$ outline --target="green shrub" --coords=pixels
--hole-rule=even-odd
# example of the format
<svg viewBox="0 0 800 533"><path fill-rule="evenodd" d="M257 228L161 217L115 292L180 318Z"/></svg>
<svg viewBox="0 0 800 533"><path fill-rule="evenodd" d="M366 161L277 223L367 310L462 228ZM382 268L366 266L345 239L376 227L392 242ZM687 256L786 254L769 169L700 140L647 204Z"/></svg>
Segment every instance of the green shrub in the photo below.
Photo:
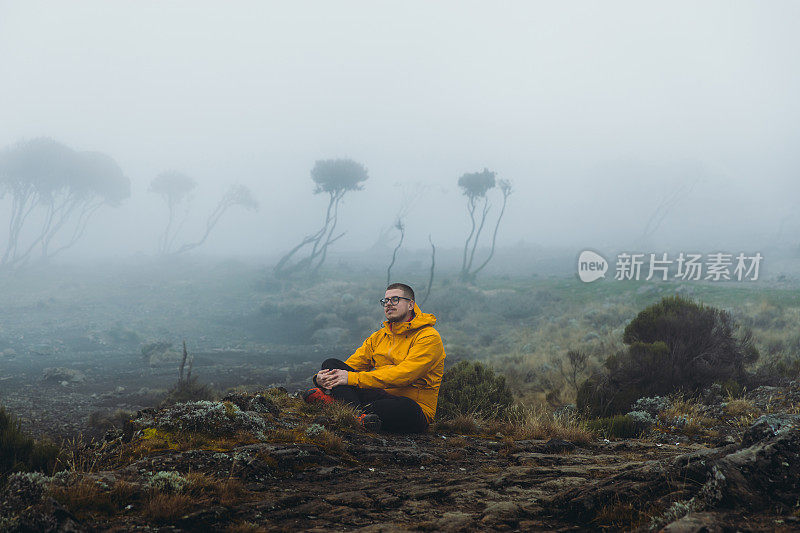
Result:
<svg viewBox="0 0 800 533"><path fill-rule="evenodd" d="M49 472L53 470L59 451L58 447L48 441L36 441L22 432L19 422L2 407L0 407L0 483L9 474L16 471L32 471Z"/></svg>
<svg viewBox="0 0 800 533"><path fill-rule="evenodd" d="M513 402L513 397L506 383L504 376L495 374L491 368L479 362L462 361L445 372L439 393L437 415L441 419L450 419L463 415L486 417L502 417Z"/></svg>
<svg viewBox="0 0 800 533"><path fill-rule="evenodd" d="M606 417L587 421L587 428L591 431L599 434L608 439L617 438L634 438L639 436L646 427L640 422L627 415L617 415L612 417Z"/></svg>
<svg viewBox="0 0 800 533"><path fill-rule="evenodd" d="M695 393L715 382L747 382L746 366L756 361L758 356L749 331L737 337L738 327L727 312L698 304L675 295L641 311L624 329L623 340L629 347L609 357L605 362L605 371L594 375L579 388L577 399L577 406L590 416L606 416L629 411L633 402L641 396L666 395L676 392Z"/></svg>

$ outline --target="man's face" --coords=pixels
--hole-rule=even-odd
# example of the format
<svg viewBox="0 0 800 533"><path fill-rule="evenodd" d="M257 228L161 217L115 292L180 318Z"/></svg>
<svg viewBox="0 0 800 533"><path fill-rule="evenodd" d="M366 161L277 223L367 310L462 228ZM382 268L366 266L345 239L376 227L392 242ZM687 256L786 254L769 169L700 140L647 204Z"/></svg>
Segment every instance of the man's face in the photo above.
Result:
<svg viewBox="0 0 800 533"><path fill-rule="evenodd" d="M406 321L412 317L414 306L413 300L404 299L405 295L401 289L390 289L385 292L385 299L389 299L393 297L400 297L399 303L395 304L388 300L384 307L384 312L388 322L392 323Z"/></svg>

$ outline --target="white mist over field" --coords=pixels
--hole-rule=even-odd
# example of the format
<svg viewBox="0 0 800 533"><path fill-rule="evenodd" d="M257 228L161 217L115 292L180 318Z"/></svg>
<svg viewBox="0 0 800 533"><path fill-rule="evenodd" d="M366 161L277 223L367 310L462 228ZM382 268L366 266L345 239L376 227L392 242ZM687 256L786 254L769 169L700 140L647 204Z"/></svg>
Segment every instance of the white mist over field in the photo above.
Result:
<svg viewBox="0 0 800 533"><path fill-rule="evenodd" d="M0 1L0 147L46 136L79 151L99 151L113 158L131 182L130 196L119 207L98 209L80 240L63 258L155 255L168 216L163 199L147 190L159 173L178 170L198 182L178 240L189 241L202 236L206 217L230 183L246 185L260 204L259 212L230 208L198 251L207 254L277 258L324 223L327 195L314 195L310 171L319 159L351 158L369 169L363 190L345 194L337 228L347 233L331 248L354 256L392 248L398 236L391 228L399 213L405 215L407 249L426 251L429 237L442 249L460 249L469 230L466 200L456 182L461 174L489 169L514 186L498 235L498 249L527 246L656 252L678 249L752 251L769 246L797 247L800 154L800 71L793 66L800 39L795 29L800 7L796 2L503 2L196 2L74 2ZM498 190L489 191L491 209L481 246L487 246L501 202ZM0 227L6 227L13 197L0 199Z"/></svg>

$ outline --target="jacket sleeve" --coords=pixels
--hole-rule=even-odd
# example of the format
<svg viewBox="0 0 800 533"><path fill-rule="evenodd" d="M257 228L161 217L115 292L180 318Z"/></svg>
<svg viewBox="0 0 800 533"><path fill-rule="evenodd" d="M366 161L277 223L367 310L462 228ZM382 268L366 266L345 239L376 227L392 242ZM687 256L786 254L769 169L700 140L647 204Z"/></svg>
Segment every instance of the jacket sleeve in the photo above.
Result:
<svg viewBox="0 0 800 533"><path fill-rule="evenodd" d="M373 347L372 343L374 335L370 335L364 342L344 363L358 371L363 371L371 369L373 366L372 353L373 355Z"/></svg>
<svg viewBox="0 0 800 533"><path fill-rule="evenodd" d="M386 365L370 371L349 372L348 377L348 385L353 385L363 388L381 388L385 389L403 387L407 386L426 374L443 358L444 351L441 339L437 333L429 333L416 339L412 345L406 358L397 365Z"/></svg>

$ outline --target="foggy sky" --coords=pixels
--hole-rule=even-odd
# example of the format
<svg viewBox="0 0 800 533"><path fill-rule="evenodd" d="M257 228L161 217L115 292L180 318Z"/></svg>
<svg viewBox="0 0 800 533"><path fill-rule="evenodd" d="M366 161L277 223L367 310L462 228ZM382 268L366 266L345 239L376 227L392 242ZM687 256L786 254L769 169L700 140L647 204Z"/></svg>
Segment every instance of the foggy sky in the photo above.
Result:
<svg viewBox="0 0 800 533"><path fill-rule="evenodd" d="M382 2L366 1L308 2L45 2L0 0L0 146L45 135L79 150L101 151L113 157L132 181L132 196L118 209L104 208L72 255L119 256L136 253L153 254L167 214L161 200L146 190L159 172L176 169L194 177L199 184L187 240L200 233L203 216L230 182L250 186L262 206L258 213L232 209L200 251L208 253L275 256L321 226L327 199L314 194L309 173L316 159L350 157L364 164L371 173L363 191L347 193L339 227L349 232L335 247L356 252L368 249L408 201L407 247L425 249L429 233L439 246L460 247L469 228L464 199L455 183L461 174L488 168L515 185L498 239L505 248L521 243L597 248L639 246L652 253L664 248L726 247L751 251L777 238L782 219L785 239L800 241L800 186L800 71L797 67L799 4L795 2ZM662 200L682 188L686 191L647 242L639 242L644 225ZM0 228L7 223L8 199L0 202Z"/></svg>

